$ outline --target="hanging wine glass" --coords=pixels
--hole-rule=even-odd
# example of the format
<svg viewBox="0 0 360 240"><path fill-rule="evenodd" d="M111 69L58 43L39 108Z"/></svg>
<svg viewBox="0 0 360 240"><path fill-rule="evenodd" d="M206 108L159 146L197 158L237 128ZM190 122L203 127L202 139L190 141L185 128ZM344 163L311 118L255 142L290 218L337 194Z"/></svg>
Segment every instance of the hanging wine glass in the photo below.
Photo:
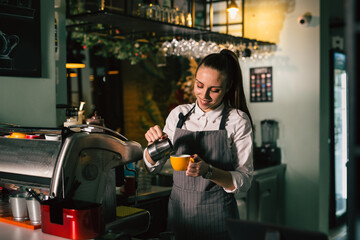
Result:
<svg viewBox="0 0 360 240"><path fill-rule="evenodd" d="M240 43L236 45L236 51L238 55L239 59L240 60L244 61L243 60L244 52L245 46L244 48L244 44L245 43L241 42Z"/></svg>
<svg viewBox="0 0 360 240"><path fill-rule="evenodd" d="M228 49L236 54L237 54L236 50L237 50L236 44L232 43L231 44L230 42L229 47Z"/></svg>
<svg viewBox="0 0 360 240"><path fill-rule="evenodd" d="M185 43L186 43L184 49L184 56L188 57L192 57L192 51L191 44L190 40L186 40Z"/></svg>
<svg viewBox="0 0 360 240"><path fill-rule="evenodd" d="M184 56L186 45L186 41L184 39L180 39L182 40L178 41L177 48L177 52L176 50L177 54L175 55L180 56Z"/></svg>
<svg viewBox="0 0 360 240"><path fill-rule="evenodd" d="M169 56L170 54L171 43L169 41L165 41L162 45L161 47L163 52L164 52L165 56Z"/></svg>
<svg viewBox="0 0 360 240"><path fill-rule="evenodd" d="M269 56L270 52L270 46L267 44L261 46L262 50L262 59L268 59L270 55Z"/></svg>
<svg viewBox="0 0 360 240"><path fill-rule="evenodd" d="M208 46L209 46L208 50L209 48L208 54L215 53L221 52L220 51L220 46L214 42L212 42L210 41Z"/></svg>
<svg viewBox="0 0 360 240"><path fill-rule="evenodd" d="M190 53L190 57L199 58L198 47L199 46L198 42L191 38L190 37L189 43Z"/></svg>
<svg viewBox="0 0 360 240"><path fill-rule="evenodd" d="M252 53L250 49L251 47L252 49L252 46L251 41L247 46L245 42L244 45L242 53L242 61L246 62L246 61L250 59Z"/></svg>
<svg viewBox="0 0 360 240"><path fill-rule="evenodd" d="M256 41L252 44L252 48L249 49L252 51L251 57L250 57L252 61L256 61L259 57L259 51L258 44Z"/></svg>
<svg viewBox="0 0 360 240"><path fill-rule="evenodd" d="M199 58L201 58L205 56L206 54L206 41L205 41L201 39L198 43L198 54Z"/></svg>
<svg viewBox="0 0 360 240"><path fill-rule="evenodd" d="M259 45L258 48L258 52L257 50L258 56L258 60L264 60L266 56L265 55L266 45Z"/></svg>
<svg viewBox="0 0 360 240"><path fill-rule="evenodd" d="M271 44L270 47L270 54L269 55L271 56L275 54L277 50L277 45L273 44Z"/></svg>
<svg viewBox="0 0 360 240"><path fill-rule="evenodd" d="M177 41L175 37L174 37L171 42L170 53L171 55L175 55L179 56L179 51L178 46L179 42Z"/></svg>
<svg viewBox="0 0 360 240"><path fill-rule="evenodd" d="M253 43L251 42L250 41L245 49L245 54L248 59L249 60L253 60L254 56L253 55Z"/></svg>

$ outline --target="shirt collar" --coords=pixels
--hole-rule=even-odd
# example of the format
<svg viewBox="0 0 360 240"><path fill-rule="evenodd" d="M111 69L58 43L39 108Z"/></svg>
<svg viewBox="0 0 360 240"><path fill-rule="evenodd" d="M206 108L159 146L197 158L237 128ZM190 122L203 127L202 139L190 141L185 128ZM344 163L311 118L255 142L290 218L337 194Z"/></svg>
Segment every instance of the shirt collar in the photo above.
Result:
<svg viewBox="0 0 360 240"><path fill-rule="evenodd" d="M224 108L224 104L222 103L215 109L212 110L208 112L203 112L196 102L195 105L194 113L196 117L206 116L209 120L210 121L214 121L219 117L221 116Z"/></svg>

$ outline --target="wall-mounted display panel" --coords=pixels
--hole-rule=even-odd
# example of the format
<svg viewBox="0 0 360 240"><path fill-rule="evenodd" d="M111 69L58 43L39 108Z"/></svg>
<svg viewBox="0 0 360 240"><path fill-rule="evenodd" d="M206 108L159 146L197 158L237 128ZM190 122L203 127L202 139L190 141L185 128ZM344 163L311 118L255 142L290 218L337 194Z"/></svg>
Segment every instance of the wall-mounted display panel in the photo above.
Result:
<svg viewBox="0 0 360 240"><path fill-rule="evenodd" d="M250 68L250 101L253 102L272 102L273 100L273 94L272 73L272 67L258 67L256 68Z"/></svg>

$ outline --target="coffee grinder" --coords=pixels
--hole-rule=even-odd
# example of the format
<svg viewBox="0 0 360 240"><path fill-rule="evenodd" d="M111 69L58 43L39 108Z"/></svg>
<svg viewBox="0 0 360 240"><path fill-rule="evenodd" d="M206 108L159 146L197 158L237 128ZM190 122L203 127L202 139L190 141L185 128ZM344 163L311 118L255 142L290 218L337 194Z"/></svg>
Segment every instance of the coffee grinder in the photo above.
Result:
<svg viewBox="0 0 360 240"><path fill-rule="evenodd" d="M260 147L255 147L254 156L254 169L258 169L271 166L281 164L281 150L277 145L276 141L279 135L279 131L278 122L274 120L266 119L261 121L261 131L262 143Z"/></svg>

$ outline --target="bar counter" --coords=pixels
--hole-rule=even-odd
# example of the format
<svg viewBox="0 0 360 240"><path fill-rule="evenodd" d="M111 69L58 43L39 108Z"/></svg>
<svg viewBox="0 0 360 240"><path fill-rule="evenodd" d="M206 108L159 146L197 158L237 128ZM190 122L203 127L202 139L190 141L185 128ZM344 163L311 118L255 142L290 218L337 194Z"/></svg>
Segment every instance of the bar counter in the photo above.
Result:
<svg viewBox="0 0 360 240"><path fill-rule="evenodd" d="M63 238L48 234L42 232L41 228L39 229L33 230L21 227L6 223L0 222L0 233L1 231L0 238L2 240L53 240L63 240L66 238Z"/></svg>
<svg viewBox="0 0 360 240"><path fill-rule="evenodd" d="M47 234L42 232L41 228L33 230L7 223L3 222L0 222L0 240L58 240L62 240L66 238L64 238L53 235ZM125 196L118 191L117 197L122 201L126 201L127 205L135 205L135 202L141 203L142 202L160 198L170 196L171 187L151 186L150 191L145 193L139 193L137 197L137 201L135 201L135 196Z"/></svg>

